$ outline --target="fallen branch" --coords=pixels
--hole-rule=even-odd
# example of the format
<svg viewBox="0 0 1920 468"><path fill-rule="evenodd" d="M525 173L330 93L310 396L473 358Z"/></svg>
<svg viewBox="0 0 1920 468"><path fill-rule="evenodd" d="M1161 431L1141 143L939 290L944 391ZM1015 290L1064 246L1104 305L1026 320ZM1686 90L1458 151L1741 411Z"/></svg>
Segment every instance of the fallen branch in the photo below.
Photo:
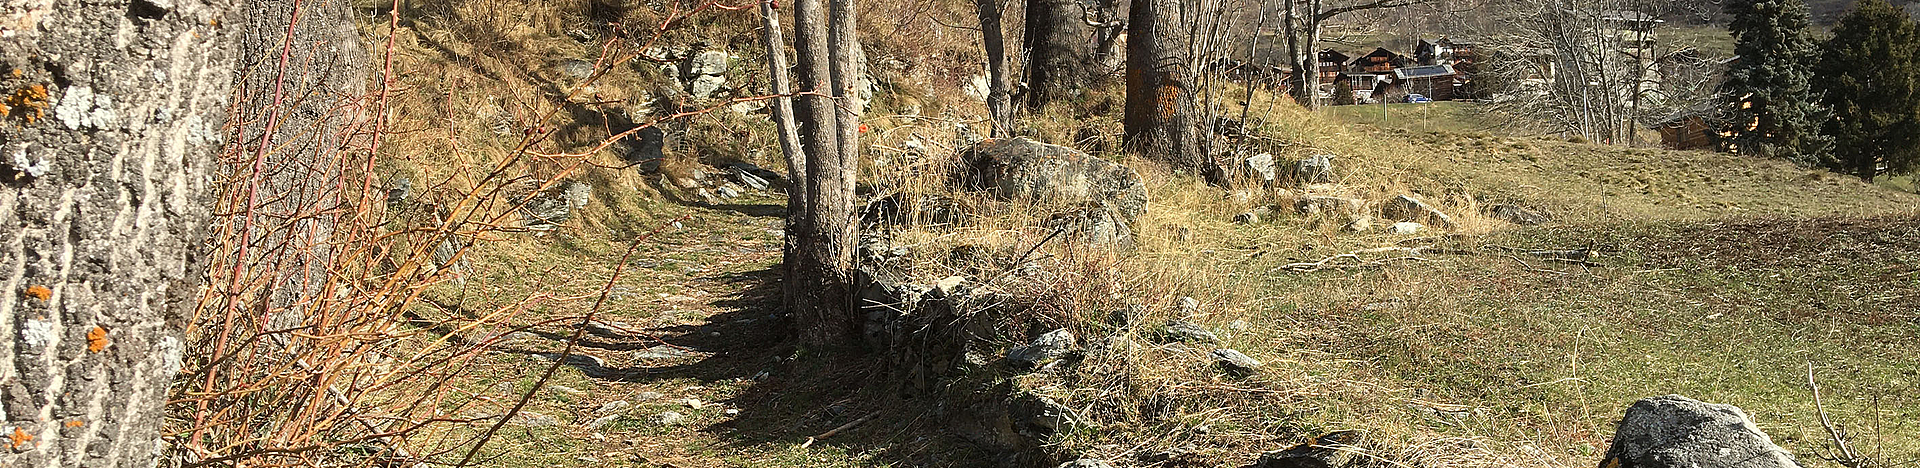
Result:
<svg viewBox="0 0 1920 468"><path fill-rule="evenodd" d="M1832 424L1824 408L1819 387L1814 377L1814 368L1812 362L1807 363L1807 374L1809 385L1813 395L1818 417L1823 427L1829 434L1834 451L1832 456L1822 457L1849 468L1861 468L1867 465L1868 459L1859 455L1846 439L1846 432Z"/></svg>
<svg viewBox="0 0 1920 468"><path fill-rule="evenodd" d="M1410 261L1429 262L1433 260L1418 256L1426 252L1426 248L1390 247L1358 250L1342 254L1330 256L1314 262L1299 262L1282 265L1267 272L1272 273L1282 271L1301 273L1328 270L1345 270L1369 268L1381 268L1396 262ZM1405 252L1407 256L1390 256L1369 260L1363 259L1362 254L1388 253L1389 252Z"/></svg>
<svg viewBox="0 0 1920 468"><path fill-rule="evenodd" d="M800 447L806 448L816 441L825 439L869 421L877 417L880 413L876 411L865 416L854 420L823 433L808 438Z"/></svg>

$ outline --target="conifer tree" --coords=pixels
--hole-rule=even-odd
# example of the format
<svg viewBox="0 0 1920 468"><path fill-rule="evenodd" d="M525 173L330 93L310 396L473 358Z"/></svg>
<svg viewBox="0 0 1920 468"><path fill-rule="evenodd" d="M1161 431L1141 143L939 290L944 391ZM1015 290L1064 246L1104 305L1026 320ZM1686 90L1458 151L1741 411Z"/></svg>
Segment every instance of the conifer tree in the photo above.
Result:
<svg viewBox="0 0 1920 468"><path fill-rule="evenodd" d="M1826 125L1827 134L1834 138L1834 150L1826 165L1836 171L1848 173L1869 181L1880 174L1912 171L1920 161L1920 62L1920 28L1905 12L1883 0L1864 0L1836 26L1833 37L1825 43L1814 85L1823 94L1823 103L1834 113Z"/></svg>
<svg viewBox="0 0 1920 468"><path fill-rule="evenodd" d="M1719 88L1728 105L1726 128L1731 134L1728 141L1738 153L1769 157L1780 157L1808 167L1826 163L1833 140L1822 133L1821 125L1829 115L1817 101L1810 84L1818 49L1808 29L1808 8L1802 0L1730 0L1725 9L1732 19L1728 27L1736 40L1737 62L1727 71L1727 79Z"/></svg>

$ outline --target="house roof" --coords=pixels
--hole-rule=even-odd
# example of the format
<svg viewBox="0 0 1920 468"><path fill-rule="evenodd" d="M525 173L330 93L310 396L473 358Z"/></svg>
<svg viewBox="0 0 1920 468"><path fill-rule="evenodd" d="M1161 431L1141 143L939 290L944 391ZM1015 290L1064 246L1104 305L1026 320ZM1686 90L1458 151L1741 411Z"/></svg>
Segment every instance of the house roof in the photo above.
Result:
<svg viewBox="0 0 1920 468"><path fill-rule="evenodd" d="M1402 80L1426 78L1455 75L1456 71L1448 64L1401 68L1393 70L1395 78Z"/></svg>

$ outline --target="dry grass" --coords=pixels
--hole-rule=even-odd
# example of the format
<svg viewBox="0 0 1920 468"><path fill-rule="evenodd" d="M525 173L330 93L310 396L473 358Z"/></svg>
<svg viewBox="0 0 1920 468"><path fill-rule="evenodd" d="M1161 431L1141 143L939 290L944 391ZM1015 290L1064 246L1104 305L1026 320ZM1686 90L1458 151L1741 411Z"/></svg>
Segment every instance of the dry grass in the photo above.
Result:
<svg viewBox="0 0 1920 468"><path fill-rule="evenodd" d="M1362 429L1374 434L1367 453L1395 466L1582 466L1596 461L1614 416L1634 397L1677 391L1748 407L1777 438L1805 455L1812 446L1801 398L1768 369L1808 353L1832 357L1835 391L1886 397L1888 421L1913 421L1919 403L1891 396L1914 367L1910 328L1859 322L1841 312L1859 304L1763 280L1794 265L1689 265L1675 273L1654 261L1724 220L1766 216L1883 215L1915 200L1838 176L1723 155L1612 148L1490 133L1443 123L1385 128L1297 108L1262 93L1250 104L1269 138L1245 148L1276 153L1282 162L1322 153L1337 155L1334 185L1226 192L1117 152L1117 91L1109 90L1029 117L1024 131L1052 143L1070 142L1138 170L1152 195L1132 252L1117 252L1057 239L1033 251L1040 268L1003 275L1004 264L954 262L955 247L978 248L1002 260L1018 257L1053 234L1040 226L1062 207L1010 203L952 191L939 174L962 141L953 124L977 123L983 107L957 91L978 70L975 33L937 24L968 24L966 1L870 2L863 27L873 64L906 63L877 69L881 91L867 120L873 150L861 179L877 193L951 195L968 208L959 224L916 212L916 226L894 231L922 281L966 274L1020 300L1024 316L992 339L997 352L1054 327L1071 328L1093 352L1075 368L1021 378L1020 385L1083 411L1095 425L1051 440L1049 451L1107 458L1122 466L1234 466L1330 429ZM556 2L503 9L496 1L468 0L425 7L400 30L393 134L375 173L408 176L433 203L461 207L475 191L577 178L595 187L591 203L563 228L538 237L516 232L475 232L466 282L424 284L415 290L455 307L413 307L478 338L581 314L579 301L521 302L531 297L583 298L610 284L621 296L605 309L606 320L639 332L586 352L627 373L611 377L563 367L554 381L583 393L538 392L527 410L563 419L558 427L516 427L483 454L493 466L593 466L622 462L676 466L868 466L925 462L951 443L906 437L939 428L915 406L845 388L868 375L742 344L670 366L628 357L634 347L697 342L710 331L773 341L765 298L751 294L780 250L773 219L667 203L652 179L622 168L593 115L631 110L660 92L657 66L609 61L590 85L563 77L552 68L556 57L595 60L620 53L566 37L599 2ZM1497 243L1536 247L1610 245L1622 260L1591 270L1542 262L1523 268L1504 255L1433 255L1435 262L1373 270L1293 274L1273 271L1277 265L1395 244L1406 237L1339 231L1344 219L1286 215L1259 225L1236 225L1231 217L1259 205L1287 205L1307 193L1368 199L1368 211L1394 195L1417 194L1456 217L1462 249ZM684 122L689 144L671 148L664 172L679 176L703 163L745 161L780 169L764 116L719 113ZM548 362L490 350L450 392L465 402L450 414L497 416ZM1227 378L1211 366L1205 345L1162 342L1157 327L1176 318L1201 324L1268 366L1250 379ZM721 14L670 32L672 42L719 37L740 57L740 80L761 82L749 21ZM1479 213L1491 203L1515 203L1552 212L1562 228L1517 229ZM804 449L792 435L812 435L890 403L902 421L874 423ZM637 252L636 271L607 283L621 263L619 243L682 216L692 216ZM643 403L606 429L585 429L599 403L662 392L669 399ZM1879 257L1874 271L1824 264L1813 285L1839 287L1911 262ZM461 423L414 438L425 448L458 447L485 426ZM1750 318L1761 324L1698 323L1699 316L1756 308L1795 310ZM1143 325L1122 330L1107 323L1113 309L1145 305ZM556 343L535 338L492 348L549 354ZM1836 404L1841 417L1861 422L1874 413L1861 401ZM644 420L667 410L687 414L688 426L662 427ZM668 13L635 8L620 18L642 25ZM489 180L487 167L521 157L505 180ZM1910 294L1910 283L1880 283L1876 295ZM548 138L520 153L528 129L546 129ZM1804 346L1794 350L1744 349L1780 339ZM1181 296L1200 301L1199 313L1188 317L1176 305ZM1857 347L1825 329L1874 336ZM684 396L717 404L696 409L671 401ZM1757 290L1779 292L1744 302L1728 300ZM496 204L469 210L495 216L507 210ZM1676 258L1712 258L1712 252L1685 252ZM670 102L655 109L676 109L700 103ZM1890 440L1913 426L1888 426ZM1888 227L1851 226L1844 233Z"/></svg>

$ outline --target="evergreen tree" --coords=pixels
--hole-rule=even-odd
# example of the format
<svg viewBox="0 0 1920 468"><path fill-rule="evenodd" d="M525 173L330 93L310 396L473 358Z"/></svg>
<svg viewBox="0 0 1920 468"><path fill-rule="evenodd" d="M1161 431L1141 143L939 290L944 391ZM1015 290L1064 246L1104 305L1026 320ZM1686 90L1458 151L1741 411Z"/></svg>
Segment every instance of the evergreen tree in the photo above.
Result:
<svg viewBox="0 0 1920 468"><path fill-rule="evenodd" d="M1833 170L1852 174L1869 181L1882 173L1911 171L1920 161L1920 62L1920 28L1901 10L1883 0L1864 0L1838 24L1831 39L1824 45L1815 86L1822 92L1824 104L1833 112L1833 118L1827 122L1826 130L1835 140L1833 154L1826 163Z"/></svg>
<svg viewBox="0 0 1920 468"><path fill-rule="evenodd" d="M1833 140L1821 133L1821 124L1829 116L1816 100L1810 85L1813 66L1819 50L1808 29L1808 8L1802 0L1730 0L1725 9L1732 18L1729 28L1735 37L1737 62L1730 68L1720 90L1729 107L1726 124L1731 135L1728 142L1740 153L1788 159L1803 166L1814 166L1826 162Z"/></svg>

